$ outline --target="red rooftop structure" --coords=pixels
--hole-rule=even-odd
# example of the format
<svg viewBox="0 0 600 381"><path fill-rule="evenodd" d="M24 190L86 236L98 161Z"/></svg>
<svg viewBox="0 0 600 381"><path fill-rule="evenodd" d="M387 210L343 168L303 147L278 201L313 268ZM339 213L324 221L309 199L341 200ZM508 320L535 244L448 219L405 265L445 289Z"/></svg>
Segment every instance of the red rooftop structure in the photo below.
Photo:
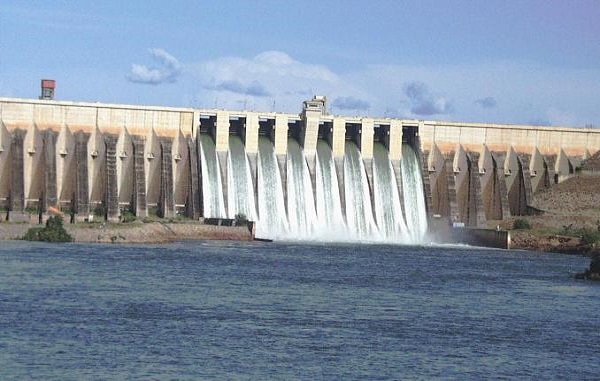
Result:
<svg viewBox="0 0 600 381"><path fill-rule="evenodd" d="M42 79L41 82L41 89L42 91L40 96L39 99L49 100L53 100L54 98L55 84L55 80L47 79Z"/></svg>

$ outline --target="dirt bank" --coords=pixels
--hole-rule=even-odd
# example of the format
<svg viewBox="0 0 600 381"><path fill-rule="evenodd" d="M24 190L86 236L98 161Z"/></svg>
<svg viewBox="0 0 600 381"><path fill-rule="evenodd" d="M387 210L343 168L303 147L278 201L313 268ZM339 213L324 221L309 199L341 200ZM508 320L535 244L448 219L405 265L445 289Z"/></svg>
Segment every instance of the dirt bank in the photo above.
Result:
<svg viewBox="0 0 600 381"><path fill-rule="evenodd" d="M600 245L596 244L584 244L579 237L568 236L539 231L535 230L531 231L527 230L515 230L511 232L511 248L534 251L592 256L600 253Z"/></svg>
<svg viewBox="0 0 600 381"><path fill-rule="evenodd" d="M233 240L246 241L254 239L246 226L233 227L206 225L192 222L188 223L166 223L154 222L150 223L134 222L125 224L102 224L96 223L64 224L65 228L76 242L98 243L166 243L181 240ZM0 240L20 239L29 228L42 226L33 224L15 223L0 223Z"/></svg>
<svg viewBox="0 0 600 381"><path fill-rule="evenodd" d="M592 243L582 243L581 237L583 230L591 233L598 232L600 221L600 176L575 176L548 189L536 193L533 197L532 206L544 211L541 215L510 218L498 223L502 228L511 230L515 219L525 219L530 225L532 229L511 231L512 248L548 252L588 255L600 253L600 242Z"/></svg>

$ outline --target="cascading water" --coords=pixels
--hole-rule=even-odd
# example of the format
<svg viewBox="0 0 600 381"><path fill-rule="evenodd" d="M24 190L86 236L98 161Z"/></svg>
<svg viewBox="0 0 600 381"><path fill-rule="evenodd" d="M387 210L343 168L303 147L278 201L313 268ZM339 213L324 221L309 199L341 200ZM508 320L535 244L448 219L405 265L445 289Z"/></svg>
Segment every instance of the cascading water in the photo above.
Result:
<svg viewBox="0 0 600 381"><path fill-rule="evenodd" d="M267 137L259 136L258 185L258 220L256 225L257 229L256 233L257 237L274 239L287 237L288 229L282 185L280 173L273 145Z"/></svg>
<svg viewBox="0 0 600 381"><path fill-rule="evenodd" d="M376 221L380 232L386 241L407 242L408 237L407 228L403 218L396 178L389 158L387 149L381 143L375 143L373 147L373 196L374 200Z"/></svg>
<svg viewBox="0 0 600 381"><path fill-rule="evenodd" d="M249 220L256 221L256 212L255 205L254 190L250 168L246 154L244 145L240 137L233 135L229 137L228 172L228 218L234 218L239 214L243 214Z"/></svg>
<svg viewBox="0 0 600 381"><path fill-rule="evenodd" d="M357 147L353 142L347 141L345 145L345 160L344 165L345 187L346 212L347 224L350 233L354 239L363 240L377 240L380 238L373 217L368 182L362 158Z"/></svg>
<svg viewBox="0 0 600 381"><path fill-rule="evenodd" d="M211 136L204 134L200 134L200 152L202 171L203 210L206 218L227 218L224 204L221 180L220 169L215 150L215 145Z"/></svg>
<svg viewBox="0 0 600 381"><path fill-rule="evenodd" d="M409 228L409 232L411 243L418 243L422 241L427 231L427 219L423 186L419 166L418 158L412 147L408 144L402 144L402 168L403 186L404 204L406 207L406 223Z"/></svg>
<svg viewBox="0 0 600 381"><path fill-rule="evenodd" d="M381 144L375 142L372 162L373 182L370 189L364 163L359 150L353 142L346 142L344 159L343 188L340 192L335 162L329 145L324 141L318 140L316 158L316 187L314 196L308 165L302 149L296 140L288 138L287 171L287 216L282 180L273 145L266 137L259 137L259 150L257 164L257 185L254 189L248 158L242 140L236 136L229 136L228 171L228 194L229 212L225 213L219 167L214 142L210 136L202 134L200 138L201 150L202 179L205 217L233 218L240 213L257 222L257 237L275 239L338 241L372 241L403 243L421 243L427 230L424 193L417 155L410 145L403 144L401 169L406 221L401 210L400 196L394 171L386 150ZM345 197L345 212L342 208L341 195ZM254 204L257 191L258 205Z"/></svg>
<svg viewBox="0 0 600 381"><path fill-rule="evenodd" d="M319 238L330 240L343 240L348 238L348 232L347 227L344 221L341 203L339 185L334 161L330 147L325 141L319 140L317 144L316 192L317 212L317 224L321 233Z"/></svg>
<svg viewBox="0 0 600 381"><path fill-rule="evenodd" d="M290 234L290 238L298 239L302 238L307 239L314 239L313 234L315 225L317 221L313 194L310 175L303 151L296 140L289 138L288 142L287 177L288 215Z"/></svg>

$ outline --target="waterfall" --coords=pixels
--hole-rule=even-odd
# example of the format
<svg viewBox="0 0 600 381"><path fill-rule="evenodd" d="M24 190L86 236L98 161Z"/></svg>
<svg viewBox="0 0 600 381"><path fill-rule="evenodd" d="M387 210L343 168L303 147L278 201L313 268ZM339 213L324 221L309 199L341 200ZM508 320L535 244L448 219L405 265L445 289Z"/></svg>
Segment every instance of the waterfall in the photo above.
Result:
<svg viewBox="0 0 600 381"><path fill-rule="evenodd" d="M233 218L239 214L245 215L248 220L256 221L256 214L254 192L255 192L251 174L250 167L243 143L240 137L232 135L229 138L229 151L227 164L228 166L228 217Z"/></svg>
<svg viewBox="0 0 600 381"><path fill-rule="evenodd" d="M256 236L262 238L289 240L306 240L346 242L357 241L405 243L422 243L427 230L427 220L423 187L418 157L410 145L402 144L401 176L402 192L398 187L399 182L385 147L381 143L374 142L372 161L366 161L367 167L356 144L346 140L343 161L343 173L337 173L338 168L329 145L323 140L317 141L314 195L309 169L303 149L295 139L288 138L286 179L282 178L272 142L266 136L259 137L258 146L256 187L254 186L249 162L242 140L237 136L229 136L228 171L228 214L224 208L220 171L213 140L209 135L200 134L200 146L205 217L233 218L240 213L246 215L248 219L256 221ZM367 170L372 170L372 185L368 182ZM402 210L400 197L403 197L405 211ZM287 192L287 205L283 195ZM344 197L345 210L341 205ZM343 184L337 181L343 177Z"/></svg>
<svg viewBox="0 0 600 381"><path fill-rule="evenodd" d="M258 218L256 236L263 238L284 238L288 237L288 225L285 208L281 178L273 145L267 137L259 136L258 187Z"/></svg>
<svg viewBox="0 0 600 381"><path fill-rule="evenodd" d="M226 214L223 197L220 169L216 154L214 141L211 136L204 134L200 134L200 154L202 173L201 180L202 184L204 216L208 218L226 218Z"/></svg>
<svg viewBox="0 0 600 381"><path fill-rule="evenodd" d="M370 196L369 187L363 162L359 151L354 142L347 141L345 147L345 160L344 165L345 187L346 211L347 225L351 235L354 239L363 240L379 240L379 235L373 217Z"/></svg>
<svg viewBox="0 0 600 381"><path fill-rule="evenodd" d="M311 239L317 221L313 194L310 176L308 168L303 151L296 140L288 138L287 179L288 209L288 215L290 234L290 238L298 239L300 238Z"/></svg>
<svg viewBox="0 0 600 381"><path fill-rule="evenodd" d="M402 162L403 192L406 209L406 221L409 231L411 243L418 243L422 241L427 231L427 218L423 186L418 158L412 147L408 144L402 144Z"/></svg>
<svg viewBox="0 0 600 381"><path fill-rule="evenodd" d="M402 242L407 242L408 238L407 228L403 218L396 178L392 166L392 164L388 157L387 149L381 143L375 143L373 155L373 176L374 180L373 193L376 220L380 233L387 241Z"/></svg>
<svg viewBox="0 0 600 381"><path fill-rule="evenodd" d="M340 193L334 159L330 147L325 141L319 140L317 146L316 191L317 215L317 225L319 229L319 238L327 240L343 240L348 238L348 232L347 227L344 221L341 204Z"/></svg>

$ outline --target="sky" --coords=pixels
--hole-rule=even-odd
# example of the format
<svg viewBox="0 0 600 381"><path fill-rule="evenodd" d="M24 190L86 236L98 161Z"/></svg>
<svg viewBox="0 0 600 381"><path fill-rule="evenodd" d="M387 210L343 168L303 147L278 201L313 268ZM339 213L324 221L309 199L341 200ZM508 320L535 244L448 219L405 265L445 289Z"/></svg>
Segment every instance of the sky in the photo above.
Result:
<svg viewBox="0 0 600 381"><path fill-rule="evenodd" d="M38 98L41 78L56 79L56 100L300 113L303 101L315 95L327 95L329 113L339 115L583 127L600 128L600 0L491 0L485 1L467 0L362 0L288 1L284 0L192 1L177 0L27 1L3 0L0 4L0 97Z"/></svg>

